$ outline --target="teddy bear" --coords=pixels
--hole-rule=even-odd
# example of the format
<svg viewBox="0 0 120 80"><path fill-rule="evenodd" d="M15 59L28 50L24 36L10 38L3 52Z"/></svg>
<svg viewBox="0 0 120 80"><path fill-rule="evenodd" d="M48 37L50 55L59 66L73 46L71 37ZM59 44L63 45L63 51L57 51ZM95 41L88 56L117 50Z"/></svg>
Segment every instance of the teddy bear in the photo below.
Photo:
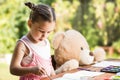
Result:
<svg viewBox="0 0 120 80"><path fill-rule="evenodd" d="M86 39L81 33L76 30L70 29L72 30L68 30L64 32L59 32L55 33L54 37L53 38L52 44L54 49L54 59L56 64L55 68L56 66L56 73L59 73L70 70L77 68L81 65L89 65L95 62L104 60L105 59L105 55L106 55L104 50L100 48L96 48L95 51L91 52L87 41L86 40Z"/></svg>

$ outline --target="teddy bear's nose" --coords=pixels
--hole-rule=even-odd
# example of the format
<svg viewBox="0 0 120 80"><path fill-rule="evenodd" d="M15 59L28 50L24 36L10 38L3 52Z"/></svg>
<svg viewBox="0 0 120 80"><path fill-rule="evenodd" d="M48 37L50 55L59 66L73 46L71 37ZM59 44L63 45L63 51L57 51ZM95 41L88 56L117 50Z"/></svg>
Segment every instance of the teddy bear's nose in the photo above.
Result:
<svg viewBox="0 0 120 80"><path fill-rule="evenodd" d="M93 56L93 52L88 53L92 56Z"/></svg>

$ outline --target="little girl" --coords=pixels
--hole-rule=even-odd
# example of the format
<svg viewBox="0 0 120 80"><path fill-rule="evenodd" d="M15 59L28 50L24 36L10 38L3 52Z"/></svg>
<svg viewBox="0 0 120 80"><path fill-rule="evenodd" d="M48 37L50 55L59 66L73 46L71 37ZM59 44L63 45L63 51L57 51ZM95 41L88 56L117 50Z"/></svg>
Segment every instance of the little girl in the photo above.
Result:
<svg viewBox="0 0 120 80"><path fill-rule="evenodd" d="M14 52L11 62L10 66L10 70L11 74L15 75L20 76L20 80L41 80L41 78L50 76L55 75L55 74L51 61L50 49L50 45L48 40L47 38L50 32L54 30L55 26L56 17L55 16L54 9L47 5L43 4L36 5L30 2L28 2L24 4L29 7L31 10L30 16L28 21L28 25L30 29L30 31L17 42Z"/></svg>

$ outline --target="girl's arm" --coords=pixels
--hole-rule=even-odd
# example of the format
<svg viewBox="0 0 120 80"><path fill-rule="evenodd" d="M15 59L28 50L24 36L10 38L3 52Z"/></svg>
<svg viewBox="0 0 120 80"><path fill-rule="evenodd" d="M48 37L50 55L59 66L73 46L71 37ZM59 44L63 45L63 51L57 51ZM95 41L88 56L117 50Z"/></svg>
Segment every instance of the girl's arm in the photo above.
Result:
<svg viewBox="0 0 120 80"><path fill-rule="evenodd" d="M13 54L10 66L10 73L14 75L21 76L26 74L33 73L38 75L42 75L42 72L41 67L35 66L37 67L23 67L21 66L21 62L25 54L25 53L29 53L29 51L27 47L20 41L19 41L16 46Z"/></svg>

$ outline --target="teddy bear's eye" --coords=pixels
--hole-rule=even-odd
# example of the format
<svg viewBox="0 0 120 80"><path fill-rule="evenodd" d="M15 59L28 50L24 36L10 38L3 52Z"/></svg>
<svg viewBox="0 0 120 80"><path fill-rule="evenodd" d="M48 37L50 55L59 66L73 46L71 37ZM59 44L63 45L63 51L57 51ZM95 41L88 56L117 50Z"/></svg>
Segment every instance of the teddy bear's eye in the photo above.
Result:
<svg viewBox="0 0 120 80"><path fill-rule="evenodd" d="M82 50L83 50L82 46L81 49Z"/></svg>

